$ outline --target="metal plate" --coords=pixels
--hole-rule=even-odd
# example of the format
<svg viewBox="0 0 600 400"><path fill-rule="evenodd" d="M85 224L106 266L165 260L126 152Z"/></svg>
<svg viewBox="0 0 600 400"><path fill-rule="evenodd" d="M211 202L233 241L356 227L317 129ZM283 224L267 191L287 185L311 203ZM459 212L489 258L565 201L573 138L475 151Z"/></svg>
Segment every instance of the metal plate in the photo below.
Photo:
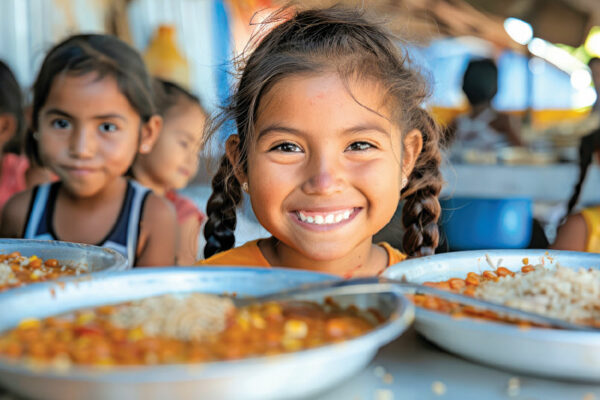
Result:
<svg viewBox="0 0 600 400"><path fill-rule="evenodd" d="M62 264L73 266L86 266L91 272L110 271L122 271L129 268L127 261L121 254L111 249L91 245L67 242L24 239L0 239L0 254L5 254L17 251L21 253L21 255L29 257L34 255L44 259L56 259Z"/></svg>
<svg viewBox="0 0 600 400"><path fill-rule="evenodd" d="M127 398L160 399L170 398L185 399L272 399L297 398L314 394L347 378L365 367L381 346L398 336L413 320L415 308L390 284L389 292L335 297L340 304L355 304L360 307L372 307L380 311L389 320L369 334L342 343L289 354L232 361L199 364L146 367L119 367L103 370L75 366L65 374L50 369L38 370L0 360L0 384L23 396L39 399L108 399ZM0 294L0 310L12 309L12 313L0 313L0 330L12 328L24 317L40 318L70 311L79 308L120 302L169 293L201 292L218 294L235 292L239 295L257 296L307 283L335 279L331 276L298 270L218 267L195 268L151 268L128 271L116 274L100 274L88 279L60 279L66 285L40 284L9 293ZM327 297L324 291L305 298L318 301Z"/></svg>
<svg viewBox="0 0 600 400"><path fill-rule="evenodd" d="M472 319L468 318L456 319L444 314L417 308L415 328L428 339L446 350L467 358L487 364L520 372L547 377L600 382L600 334L591 332L578 332L539 328L523 329L513 325ZM523 266L523 258L527 258L532 265L543 263L547 266L555 266L558 262L561 266L573 268L600 268L600 254L596 254L562 251L530 250L482 250L449 253L409 260L393 266L386 270L384 275L389 278L397 279L406 278L409 282L422 283L426 281L442 281L454 277L465 278L468 272L480 273L491 268L486 260L486 253L496 266L501 259L501 265L515 272Z"/></svg>

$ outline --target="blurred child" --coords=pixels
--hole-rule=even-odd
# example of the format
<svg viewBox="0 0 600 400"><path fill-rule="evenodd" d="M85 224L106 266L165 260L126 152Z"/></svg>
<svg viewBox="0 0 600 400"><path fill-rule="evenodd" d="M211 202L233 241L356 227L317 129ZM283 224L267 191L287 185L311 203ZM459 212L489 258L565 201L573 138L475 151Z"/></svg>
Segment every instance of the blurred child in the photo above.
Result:
<svg viewBox="0 0 600 400"><path fill-rule="evenodd" d="M449 128L449 135L453 143L451 150L452 156L460 158L461 150L491 151L508 146L517 146L522 145L519 134L520 128L519 121L508 114L496 111L492 105L492 101L498 90L498 70L494 61L490 59L478 59L470 61L464 74L462 88L469 102L471 108L468 114L457 117Z"/></svg>
<svg viewBox="0 0 600 400"><path fill-rule="evenodd" d="M123 176L131 166L137 153L149 153L161 128L162 120L156 113L152 97L151 80L138 53L122 41L107 35L76 35L62 42L50 50L43 63L35 83L32 113L32 134L27 137L32 158L51 170L60 178L60 182L44 184L17 194L5 206L0 236L61 240L98 245L115 249L127 256L130 266L169 265L174 264L175 244L175 212L168 201L153 194L147 189Z"/></svg>
<svg viewBox="0 0 600 400"><path fill-rule="evenodd" d="M163 126L160 134L152 150L146 154L139 154L132 168L134 178L143 185L153 190L155 194L167 197L174 205L177 212L178 226L178 236L177 263L181 265L192 265L197 257L198 237L201 225L205 218L204 214L197 209L192 201L176 193L176 190L184 188L197 172L203 129L206 118L206 114L200 104L199 99L181 87L174 83L155 78L155 98L158 111L163 119Z"/></svg>
<svg viewBox="0 0 600 400"><path fill-rule="evenodd" d="M26 172L29 167L29 163L26 157L21 155L22 147L22 135L25 129L22 94L18 82L10 69L4 62L0 61L0 225L3 206L10 197L19 192L26 189Z"/></svg>
<svg viewBox="0 0 600 400"><path fill-rule="evenodd" d="M577 203L589 168L593 160L594 155L600 158L600 128L590 134L582 138L579 149L580 157L580 178L574 189L574 193L569 201L567 211L567 217L565 221L558 231L556 240L552 247L553 249L581 251L600 253L600 205L587 208L578 213L571 214Z"/></svg>
<svg viewBox="0 0 600 400"><path fill-rule="evenodd" d="M207 206L208 219L204 231L207 242L203 264L273 266L299 268L335 274L345 277L376 275L407 256L386 243L373 244L373 236L392 218L401 197L405 199L402 221L405 227L402 250L411 257L432 254L438 243L439 194L442 184L439 168L439 129L422 106L427 94L426 84L397 47L393 38L379 26L368 22L358 11L334 8L296 12L292 16L287 8L267 19L266 24L285 20L263 38L248 59L233 97L220 121L234 120L237 131L227 139L226 153L212 182L213 192ZM273 236L232 249L236 219L235 211L242 197L242 190L248 193L256 218ZM220 126L216 122L210 131L214 134Z"/></svg>

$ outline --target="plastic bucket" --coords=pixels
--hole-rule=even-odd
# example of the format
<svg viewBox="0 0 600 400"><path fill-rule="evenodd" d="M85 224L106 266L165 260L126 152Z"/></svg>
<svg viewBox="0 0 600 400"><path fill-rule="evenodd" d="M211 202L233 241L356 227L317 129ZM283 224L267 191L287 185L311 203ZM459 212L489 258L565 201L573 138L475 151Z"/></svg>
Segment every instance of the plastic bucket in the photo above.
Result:
<svg viewBox="0 0 600 400"><path fill-rule="evenodd" d="M516 248L526 248L531 240L533 216L531 198L481 198L457 197L440 200L442 208L441 224L451 250L503 249Z"/></svg>

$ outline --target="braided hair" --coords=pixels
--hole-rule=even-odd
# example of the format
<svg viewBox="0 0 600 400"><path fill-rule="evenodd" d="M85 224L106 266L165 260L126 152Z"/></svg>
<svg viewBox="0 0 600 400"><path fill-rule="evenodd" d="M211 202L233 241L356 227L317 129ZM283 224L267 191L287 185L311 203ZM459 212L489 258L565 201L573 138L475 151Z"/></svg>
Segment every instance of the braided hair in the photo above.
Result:
<svg viewBox="0 0 600 400"><path fill-rule="evenodd" d="M247 171L247 159L248 149L254 137L254 126L261 99L276 83L289 76L305 73L336 72L345 83L352 79L368 79L380 83L385 90L384 99L393 103L391 121L405 133L417 129L422 133L424 147L409 178L409 182L400 195L405 199L402 219L407 231L403 243L404 251L411 256L415 256L433 253L439 239L437 223L441 210L437 199L442 183L439 171L440 153L438 146L441 131L422 105L430 93L422 76L413 68L409 59L397 46L391 34L378 25L368 22L360 10L335 6L330 8L302 10L286 8L277 11L263 21L263 26L272 29L267 33L260 31L252 38L247 49L254 49L245 62L241 62L238 82L231 97L220 114L209 120L206 126L208 139L212 137L229 121L233 121L238 140L238 156L235 166L225 155L221 160L219 168L212 182L213 193L207 204L208 219L204 231L207 243L204 252L205 258L230 248L234 245L235 210L241 201L240 182L233 176L236 170Z"/></svg>
<svg viewBox="0 0 600 400"><path fill-rule="evenodd" d="M565 218L572 212L579 199L584 182L591 163L594 152L600 149L600 128L582 138L579 147L579 164L580 172L579 179L574 188L574 191L568 203L567 210Z"/></svg>

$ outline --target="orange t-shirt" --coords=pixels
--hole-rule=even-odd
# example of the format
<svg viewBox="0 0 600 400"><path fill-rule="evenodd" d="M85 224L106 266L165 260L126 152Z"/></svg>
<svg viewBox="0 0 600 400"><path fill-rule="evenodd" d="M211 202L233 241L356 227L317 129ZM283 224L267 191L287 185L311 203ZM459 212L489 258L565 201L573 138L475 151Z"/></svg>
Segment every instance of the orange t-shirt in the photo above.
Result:
<svg viewBox="0 0 600 400"><path fill-rule="evenodd" d="M219 253L207 259L198 261L196 265L222 265L245 266L272 267L262 253L258 245L259 240L255 240L246 243L242 246ZM377 244L384 248L388 256L388 265L379 272L378 275L382 273L386 268L402 261L406 259L406 255L402 253L385 242ZM353 275L352 270L343 277L348 279Z"/></svg>

